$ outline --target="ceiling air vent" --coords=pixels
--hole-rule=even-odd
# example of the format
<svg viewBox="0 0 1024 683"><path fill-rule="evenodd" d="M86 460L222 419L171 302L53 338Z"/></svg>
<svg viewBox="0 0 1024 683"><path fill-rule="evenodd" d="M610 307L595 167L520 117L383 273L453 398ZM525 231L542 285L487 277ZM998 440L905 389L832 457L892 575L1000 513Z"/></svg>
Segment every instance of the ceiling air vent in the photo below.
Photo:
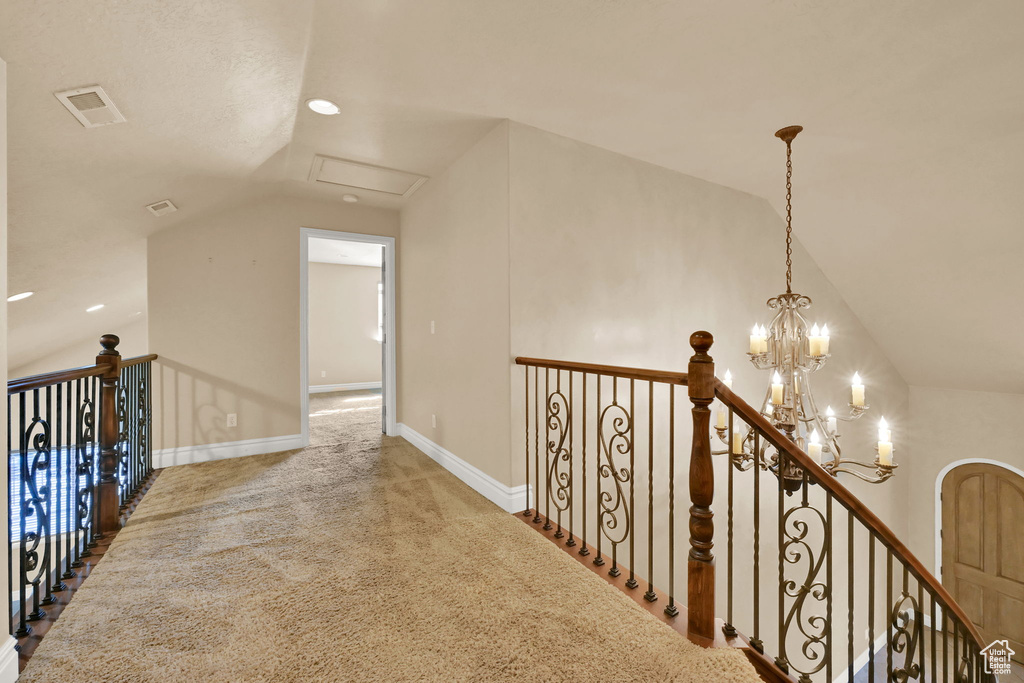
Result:
<svg viewBox="0 0 1024 683"><path fill-rule="evenodd" d="M177 209L175 205L169 200L165 200L151 204L146 207L154 216L162 216L176 211Z"/></svg>
<svg viewBox="0 0 1024 683"><path fill-rule="evenodd" d="M124 117L119 111L105 92L100 86L92 86L84 88L55 93L55 95L68 110L84 127L93 128L126 121Z"/></svg>
<svg viewBox="0 0 1024 683"><path fill-rule="evenodd" d="M426 181L427 177L412 173L341 159L315 155L308 181L335 185L346 188L373 191L403 198L407 198Z"/></svg>

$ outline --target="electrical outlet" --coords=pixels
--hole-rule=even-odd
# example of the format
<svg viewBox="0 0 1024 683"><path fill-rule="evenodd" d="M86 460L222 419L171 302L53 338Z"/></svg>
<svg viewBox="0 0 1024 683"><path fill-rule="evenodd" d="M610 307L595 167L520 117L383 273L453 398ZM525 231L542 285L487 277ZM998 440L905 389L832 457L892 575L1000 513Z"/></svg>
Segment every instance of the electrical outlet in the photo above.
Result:
<svg viewBox="0 0 1024 683"><path fill-rule="evenodd" d="M321 378L326 378L327 374L325 370L322 370L321 373Z"/></svg>
<svg viewBox="0 0 1024 683"><path fill-rule="evenodd" d="M431 420L432 428L437 428L437 419L436 414L432 414L431 416Z"/></svg>
<svg viewBox="0 0 1024 683"><path fill-rule="evenodd" d="M430 323L430 332L432 335L435 334L435 321L432 320Z"/></svg>
<svg viewBox="0 0 1024 683"><path fill-rule="evenodd" d="M226 419L226 427L237 427L237 414L231 413L232 414L227 414Z"/></svg>

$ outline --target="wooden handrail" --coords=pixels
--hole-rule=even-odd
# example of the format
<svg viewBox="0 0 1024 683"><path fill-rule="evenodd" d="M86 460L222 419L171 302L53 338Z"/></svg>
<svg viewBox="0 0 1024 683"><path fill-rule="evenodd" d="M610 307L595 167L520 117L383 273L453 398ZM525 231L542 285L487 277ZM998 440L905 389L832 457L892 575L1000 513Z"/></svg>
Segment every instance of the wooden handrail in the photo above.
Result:
<svg viewBox="0 0 1024 683"><path fill-rule="evenodd" d="M93 365L13 379L8 381L8 395L13 395L27 391L87 377L102 375L107 371L106 367Z"/></svg>
<svg viewBox="0 0 1024 683"><path fill-rule="evenodd" d="M131 358L120 362L119 367L122 368L128 367L159 359L157 354L149 354Z"/></svg>
<svg viewBox="0 0 1024 683"><path fill-rule="evenodd" d="M12 379L8 381L8 396L83 378L102 375L108 371L108 365L95 365L85 366L35 375ZM158 359L157 353L132 358L119 363L119 368L129 367Z"/></svg>
<svg viewBox="0 0 1024 683"><path fill-rule="evenodd" d="M890 549L902 564L943 603L943 608L957 617L971 635L978 647L983 649L986 645L971 620L943 586L899 539L886 524L834 477L828 473L809 455L770 423L764 416L735 393L720 380L715 378L715 396L730 408L749 426L755 429L776 448L801 467L813 481L826 491L866 527L885 546Z"/></svg>
<svg viewBox="0 0 1024 683"><path fill-rule="evenodd" d="M687 373L683 372L661 371L629 367L585 363L525 357L516 357L514 361L517 365L587 373L637 380L659 382L677 385L687 385Z"/></svg>

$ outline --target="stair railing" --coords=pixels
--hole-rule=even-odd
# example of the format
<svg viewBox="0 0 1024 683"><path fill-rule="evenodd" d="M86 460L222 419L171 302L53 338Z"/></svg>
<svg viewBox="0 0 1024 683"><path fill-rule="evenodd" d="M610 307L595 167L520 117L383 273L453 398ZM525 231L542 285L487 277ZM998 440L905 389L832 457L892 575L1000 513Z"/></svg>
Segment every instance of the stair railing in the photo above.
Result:
<svg viewBox="0 0 1024 683"><path fill-rule="evenodd" d="M981 654L984 644L972 622L944 588L870 509L757 411L715 377L709 332L696 332L689 341L695 353L684 373L517 357L516 363L525 367L525 473L529 500L523 518L615 583L629 574L621 589L636 592L646 583L643 601L651 604L665 597L655 585L668 586L663 617L671 623L685 614L685 632L694 643L743 647L763 675L775 680L822 681L851 680L865 672L868 680L990 682ZM676 575L679 568L676 509L679 504L682 442L686 427L675 400L685 385L691 408L686 606L677 603ZM717 398L726 412L726 450L712 449L711 406ZM725 576L716 575L715 536L725 548ZM716 491L726 499L724 505L715 505Z"/></svg>
<svg viewBox="0 0 1024 683"><path fill-rule="evenodd" d="M67 602L67 596L88 570L98 544L108 540L120 528L136 497L143 493L153 473L151 449L151 366L156 354L122 360L116 348L120 338L106 334L99 340L102 348L94 365L10 380L8 384L8 518L10 558L8 574L10 633L23 641L33 632L32 623L42 620Z"/></svg>

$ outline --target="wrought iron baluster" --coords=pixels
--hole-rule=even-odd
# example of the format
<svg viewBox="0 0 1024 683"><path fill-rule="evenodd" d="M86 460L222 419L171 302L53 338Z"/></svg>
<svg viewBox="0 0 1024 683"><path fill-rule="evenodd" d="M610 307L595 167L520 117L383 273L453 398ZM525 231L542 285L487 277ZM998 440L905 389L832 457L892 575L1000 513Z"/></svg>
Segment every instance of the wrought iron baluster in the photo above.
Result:
<svg viewBox="0 0 1024 683"><path fill-rule="evenodd" d="M525 452L525 481L526 503L523 515L529 517L531 511L530 472L529 431L530 420L529 417L529 395L530 381L529 377L530 371L529 367L525 367L525 389L524 393L525 397L524 412L525 434L524 438Z"/></svg>
<svg viewBox="0 0 1024 683"><path fill-rule="evenodd" d="M629 428L632 437L629 452L630 458L629 475L629 510L627 530L629 537L629 550L630 568L629 577L625 585L629 588L636 588L638 583L635 577L635 535L634 531L635 525L635 435L633 424L635 412L635 381L630 378L630 405Z"/></svg>
<svg viewBox="0 0 1024 683"><path fill-rule="evenodd" d="M723 626L723 633L729 637L737 636L737 630L734 625L733 598L734 566L734 472L736 468L733 466L732 447L732 413L730 409L730 431L728 436L730 457L726 462L727 466L727 599L726 620Z"/></svg>
<svg viewBox="0 0 1024 683"><path fill-rule="evenodd" d="M848 523L847 528L847 547L847 568L848 613L847 617L848 645L847 649L848 663L848 677L851 682L854 677L854 585L854 516L848 509L847 514Z"/></svg>
<svg viewBox="0 0 1024 683"><path fill-rule="evenodd" d="M582 375L582 423L581 427L582 445L582 454L581 458L582 468L582 504L580 509L582 521L582 542L578 553L582 556L590 555L587 543L587 516L588 512L587 503L587 489L588 485L587 476L587 374L585 371Z"/></svg>
<svg viewBox="0 0 1024 683"><path fill-rule="evenodd" d="M77 448L74 442L72 396L72 382L64 383L65 404L63 428L66 436L66 443L64 468L67 485L65 495L65 517L64 521L67 550L62 578L66 580L73 578L75 574L72 569L72 565L77 559L80 546L76 521L77 503L77 492L79 484L79 475L77 465Z"/></svg>
<svg viewBox="0 0 1024 683"><path fill-rule="evenodd" d="M937 625L936 620L935 597L929 590L930 614L930 636L931 654L930 659L931 681L937 681L937 644L936 633Z"/></svg>
<svg viewBox="0 0 1024 683"><path fill-rule="evenodd" d="M875 583L875 537L874 533L869 531L869 569L868 592L868 629L869 651L868 666L868 680L874 682L874 677L875 644L874 627Z"/></svg>
<svg viewBox="0 0 1024 683"><path fill-rule="evenodd" d="M920 581L916 581L918 585L918 596L915 617L915 629L917 634L918 670L922 675L926 671L925 666L925 651L926 647L924 639L924 594L923 585Z"/></svg>
<svg viewBox="0 0 1024 683"><path fill-rule="evenodd" d="M64 555L62 551L62 531L61 526L63 519L62 509L64 485L62 476L64 457L62 450L62 425L61 384L55 386L55 397L52 426L52 432L54 436L54 456L51 463L51 467L55 473L55 486L51 495L53 499L52 534L54 548L55 566L51 588L51 592L59 592L67 588L61 579L61 571ZM50 387L48 387L47 405L51 405Z"/></svg>
<svg viewBox="0 0 1024 683"><path fill-rule="evenodd" d="M568 482L565 490L568 496L567 507L569 518L569 537L565 545L572 548L577 544L574 535L574 481L573 462L575 458L574 443L574 417L573 413L574 401L574 376L571 369L568 374L569 384L569 395L567 405L566 420L568 432L569 447L567 452L568 460Z"/></svg>
<svg viewBox="0 0 1024 683"><path fill-rule="evenodd" d="M806 570L802 575L802 584L792 578L784 582L782 598L789 597L792 601L784 621L783 636L789 636L791 624L803 639L799 652L801 656L796 662L792 656L787 657L787 665L799 674L799 683L810 683L812 675L821 671L829 662L828 622L813 609L809 615L805 613L809 598L819 603L826 602L826 610L830 615L831 586L819 580L826 560L830 553L830 528L828 519L809 503L809 473L798 466L795 471L799 473L800 504L792 507L784 514L780 524L785 540L779 551L786 563L793 565L795 570L804 565ZM817 551L810 543L817 539L811 532L811 523L821 534L821 546Z"/></svg>
<svg viewBox="0 0 1024 683"><path fill-rule="evenodd" d="M45 598L40 595L40 587L45 577L50 558L49 551L47 507L49 481L40 487L38 475L41 470L49 470L49 451L50 441L49 426L40 415L39 389L33 389L32 394L32 420L25 429L25 406L23 400L21 420L23 428L22 441L22 466L23 490L27 494L22 497L23 527L21 546L22 574L21 581L23 595L27 590L26 586L31 586L33 611L25 617L29 621L41 619L46 613L40 608ZM29 517L34 529L28 532ZM29 454L30 446L34 452ZM47 584L47 598L49 588Z"/></svg>
<svg viewBox="0 0 1024 683"><path fill-rule="evenodd" d="M763 642L760 638L760 595L759 562L760 524L760 433L755 430L753 444L754 464L751 469L753 474L753 498L754 502L753 519L753 629L750 641L752 647L763 655L764 649ZM730 433L728 437L731 451L731 433L733 418L733 411L730 407L729 414Z"/></svg>
<svg viewBox="0 0 1024 683"><path fill-rule="evenodd" d="M893 681L893 630L891 616L886 625L886 651L887 681ZM893 575L892 556L892 552L889 548L886 555L886 604L889 610L893 604L892 591Z"/></svg>
<svg viewBox="0 0 1024 683"><path fill-rule="evenodd" d="M675 605L674 599L675 555L675 526L674 522L675 498L675 385L668 384L669 394L669 511L668 527L669 531L669 542L668 546L669 558L669 589L668 604L664 611L667 616L674 617L678 615L678 609Z"/></svg>
<svg viewBox="0 0 1024 683"><path fill-rule="evenodd" d="M540 435L539 392L539 368L534 367L534 465L535 484L534 489L534 513L533 523L538 524L542 521L540 514L540 508L539 504L541 492L540 485L540 468L539 461L540 447L539 443L540 439Z"/></svg>
<svg viewBox="0 0 1024 683"><path fill-rule="evenodd" d="M43 556L45 565L42 580L45 594L40 602L44 605L52 604L57 600L53 594L54 585L53 576L53 543L55 535L51 526L53 519L53 500L56 489L53 473L54 469L52 446L52 386L46 386L43 404L39 405L39 390L35 390L36 398L36 416L41 420L44 427L45 442L43 446L45 450L45 493L40 489L45 500L46 520L43 531L44 535L42 541L44 548Z"/></svg>
<svg viewBox="0 0 1024 683"><path fill-rule="evenodd" d="M826 649L825 655L826 667L826 680L833 681L832 619L833 615L832 591L833 581L832 546L833 520L833 498L830 491L826 495L826 520L825 547L824 551L826 558L826 580L824 588L826 597L825 641Z"/></svg>
<svg viewBox="0 0 1024 683"><path fill-rule="evenodd" d="M597 551L593 564L601 567L605 562L602 556L603 516L602 465L601 458L603 446L602 433L602 417L601 398L602 376L596 375L596 441L597 447L595 468L596 490L596 501L597 543L596 547Z"/></svg>
<svg viewBox="0 0 1024 683"><path fill-rule="evenodd" d="M545 367L545 436L544 440L545 446L545 523L543 527L544 531L553 529L550 519L550 478L549 474L551 470L550 455L550 369Z"/></svg>
<svg viewBox="0 0 1024 683"><path fill-rule="evenodd" d="M942 663L943 681L948 681L948 658L949 654L948 649L948 633L947 616L945 607L941 608L942 618Z"/></svg>
<svg viewBox="0 0 1024 683"><path fill-rule="evenodd" d="M786 581L784 567L785 562L784 525L785 521L784 498L784 476L778 476L777 504L778 510L777 524L778 544L778 631L779 637L778 654L775 660L777 666L785 673L789 673L789 665L786 654L787 636L785 610ZM788 471L787 457L781 449L778 453L778 464L780 473Z"/></svg>
<svg viewBox="0 0 1024 683"><path fill-rule="evenodd" d="M654 463L654 381L648 381L649 388L648 407L648 518L648 588L644 595L645 600L652 603L658 599L653 587L654 545L654 494L653 485L654 477L653 473Z"/></svg>
<svg viewBox="0 0 1024 683"><path fill-rule="evenodd" d="M916 662L917 650L922 645L922 613L920 607L920 599L916 599L910 594L908 566L903 565L902 584L901 593L892 606L888 625L893 645L892 649L895 653L904 654L901 666L895 666L890 679L900 683L906 683L909 679L918 678L924 666Z"/></svg>
<svg viewBox="0 0 1024 683"><path fill-rule="evenodd" d="M606 490L603 486L599 498L598 525L600 534L607 538L611 547L612 566L608 574L614 578L621 574L618 564L618 548L628 537L632 538L633 518L631 505L623 489L623 484L629 484L631 489L634 476L633 461L633 423L632 410L634 406L632 390L629 410L618 402L618 377L612 377L612 402L601 410L598 422L599 436L599 450L605 459L598 468L599 481L608 480L609 485ZM630 459L630 467L620 467L616 461L616 456L624 456L628 454ZM594 562L598 565L603 564L599 548L599 556ZM637 585L634 578L632 585L625 583L631 589Z"/></svg>
<svg viewBox="0 0 1024 683"><path fill-rule="evenodd" d="M572 415L571 399L567 399L565 394L562 390L561 371L556 369L556 386L554 392L548 392L546 403L547 428L546 455L547 460L546 483L548 494L547 506L553 505L555 509L556 524L554 538L560 539L565 536L563 528L563 512L572 508L572 495L571 446L567 450L566 445L571 433ZM568 463L569 467L563 470L562 463ZM550 529L550 516L545 529Z"/></svg>
<svg viewBox="0 0 1024 683"><path fill-rule="evenodd" d="M960 657L959 652L959 624L957 620L953 618L953 662L955 679L957 683L963 680L960 675L959 666Z"/></svg>

